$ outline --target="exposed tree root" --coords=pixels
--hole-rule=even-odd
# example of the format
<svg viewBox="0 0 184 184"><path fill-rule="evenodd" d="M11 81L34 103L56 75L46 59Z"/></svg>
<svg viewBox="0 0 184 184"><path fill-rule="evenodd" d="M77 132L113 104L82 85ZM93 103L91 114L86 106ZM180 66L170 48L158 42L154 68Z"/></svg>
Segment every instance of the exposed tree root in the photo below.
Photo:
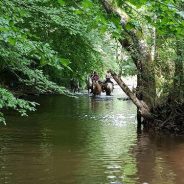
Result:
<svg viewBox="0 0 184 184"><path fill-rule="evenodd" d="M166 104L158 106L153 110L153 113L155 116L154 120L151 122L144 122L144 125L147 127L160 132L174 134L184 134L184 103L166 103Z"/></svg>

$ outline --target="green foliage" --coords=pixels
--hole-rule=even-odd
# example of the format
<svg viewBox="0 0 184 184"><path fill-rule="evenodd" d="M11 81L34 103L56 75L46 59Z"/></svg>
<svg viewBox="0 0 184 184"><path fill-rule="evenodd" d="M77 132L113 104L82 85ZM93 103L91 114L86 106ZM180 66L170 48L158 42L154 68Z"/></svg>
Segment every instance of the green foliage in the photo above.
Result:
<svg viewBox="0 0 184 184"><path fill-rule="evenodd" d="M97 48L93 39L95 34L100 37L97 30L93 30L101 26L94 23L93 19L94 17L89 11L93 4L89 1L83 2L79 2L79 6L74 2L67 2L63 0L59 0L54 2L50 0L8 0L6 1L0 0L0 65L0 75L7 73L11 73L13 77L13 84L15 80L18 85L18 90L25 92L30 90L34 93L50 93L69 94L69 92L64 88L49 80L60 81L60 78L66 78L75 77L83 81L86 79L86 75L93 70L100 70L103 65L99 51ZM6 82L6 87L10 85L11 81L1 81L2 84ZM80 7L84 7L86 9L81 11ZM15 109L15 105L8 108ZM79 11L83 12L80 15ZM105 26L105 20L103 24ZM14 101L16 98L12 98Z"/></svg>
<svg viewBox="0 0 184 184"><path fill-rule="evenodd" d="M28 114L25 112L30 111L35 111L36 104L37 105L38 105L37 103L28 101L27 100L19 99L15 97L14 96L11 92L5 89L1 88L0 89L0 110L5 109L13 109L19 112L22 116L26 116ZM3 116L3 114L4 113L0 112L0 122L3 122L5 125L5 120Z"/></svg>
<svg viewBox="0 0 184 184"><path fill-rule="evenodd" d="M0 11L0 72L8 71L12 73L20 83L23 90L32 90L36 93L51 93L70 94L67 90L48 80L50 76L45 76L44 72L44 68L46 65L57 70L64 75L65 72L70 73L72 70L70 66L71 62L67 55L64 59L63 53L66 52L65 48L69 46L71 50L70 43L66 41L65 45L59 45L64 49L62 54L61 49L56 49L58 40L58 37L62 38L65 31L66 37L70 36L76 39L82 40L84 33L83 28L86 26L78 21L78 17L74 15L68 10L59 7L57 3L55 4L50 1L37 1L39 0L31 1L11 1L7 0L6 2L0 1L1 6ZM33 103L16 98L11 92L1 88L1 95L6 99L1 102L1 108L16 109L23 115L25 115L26 110L32 110ZM55 33L53 37L47 34L53 34L55 31L59 34L57 35ZM1 112L1 121L5 121Z"/></svg>

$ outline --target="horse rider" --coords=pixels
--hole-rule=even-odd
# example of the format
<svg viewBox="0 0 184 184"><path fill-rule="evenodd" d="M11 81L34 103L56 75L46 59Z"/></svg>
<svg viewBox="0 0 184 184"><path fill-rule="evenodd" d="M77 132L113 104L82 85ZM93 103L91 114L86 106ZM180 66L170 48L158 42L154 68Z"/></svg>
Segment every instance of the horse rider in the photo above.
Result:
<svg viewBox="0 0 184 184"><path fill-rule="evenodd" d="M94 82L96 83L97 81L99 81L99 76L95 70L91 76L92 84ZM91 88L91 92L90 93L93 93L93 87ZM93 86L93 85L92 86Z"/></svg>
<svg viewBox="0 0 184 184"><path fill-rule="evenodd" d="M97 81L99 80L99 76L95 70L92 77L92 81L98 82Z"/></svg>
<svg viewBox="0 0 184 184"><path fill-rule="evenodd" d="M106 79L104 83L108 83L108 82L112 83L112 84L114 88L114 84L111 80L112 76L111 77L111 72L108 70L105 77Z"/></svg>

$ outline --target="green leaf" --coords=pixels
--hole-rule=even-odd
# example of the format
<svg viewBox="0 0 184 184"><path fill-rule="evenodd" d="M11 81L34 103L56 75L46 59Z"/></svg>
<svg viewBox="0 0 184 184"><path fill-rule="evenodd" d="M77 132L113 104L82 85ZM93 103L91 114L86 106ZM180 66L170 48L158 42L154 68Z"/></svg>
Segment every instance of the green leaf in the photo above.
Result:
<svg viewBox="0 0 184 184"><path fill-rule="evenodd" d="M91 8L93 5L93 3L89 0L83 0L82 3L82 7L85 9Z"/></svg>
<svg viewBox="0 0 184 184"><path fill-rule="evenodd" d="M58 3L62 6L64 6L66 4L64 0L58 0Z"/></svg>
<svg viewBox="0 0 184 184"><path fill-rule="evenodd" d="M60 63L65 67L72 71L72 70L68 65L70 64L70 60L69 59L61 58Z"/></svg>
<svg viewBox="0 0 184 184"><path fill-rule="evenodd" d="M60 63L64 66L68 66L70 64L70 60L69 59L61 58Z"/></svg>
<svg viewBox="0 0 184 184"><path fill-rule="evenodd" d="M15 39L11 37L7 39L9 40L8 41L10 45L14 46L16 43L16 39Z"/></svg>

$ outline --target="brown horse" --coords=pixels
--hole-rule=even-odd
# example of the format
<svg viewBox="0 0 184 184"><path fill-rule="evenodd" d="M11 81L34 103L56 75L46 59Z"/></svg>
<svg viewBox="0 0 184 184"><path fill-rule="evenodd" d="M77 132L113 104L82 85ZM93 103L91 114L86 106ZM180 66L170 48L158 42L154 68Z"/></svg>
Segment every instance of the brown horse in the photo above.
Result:
<svg viewBox="0 0 184 184"><path fill-rule="evenodd" d="M93 81L93 94L94 96L99 95L101 95L102 89L101 85L97 82L99 81Z"/></svg>

